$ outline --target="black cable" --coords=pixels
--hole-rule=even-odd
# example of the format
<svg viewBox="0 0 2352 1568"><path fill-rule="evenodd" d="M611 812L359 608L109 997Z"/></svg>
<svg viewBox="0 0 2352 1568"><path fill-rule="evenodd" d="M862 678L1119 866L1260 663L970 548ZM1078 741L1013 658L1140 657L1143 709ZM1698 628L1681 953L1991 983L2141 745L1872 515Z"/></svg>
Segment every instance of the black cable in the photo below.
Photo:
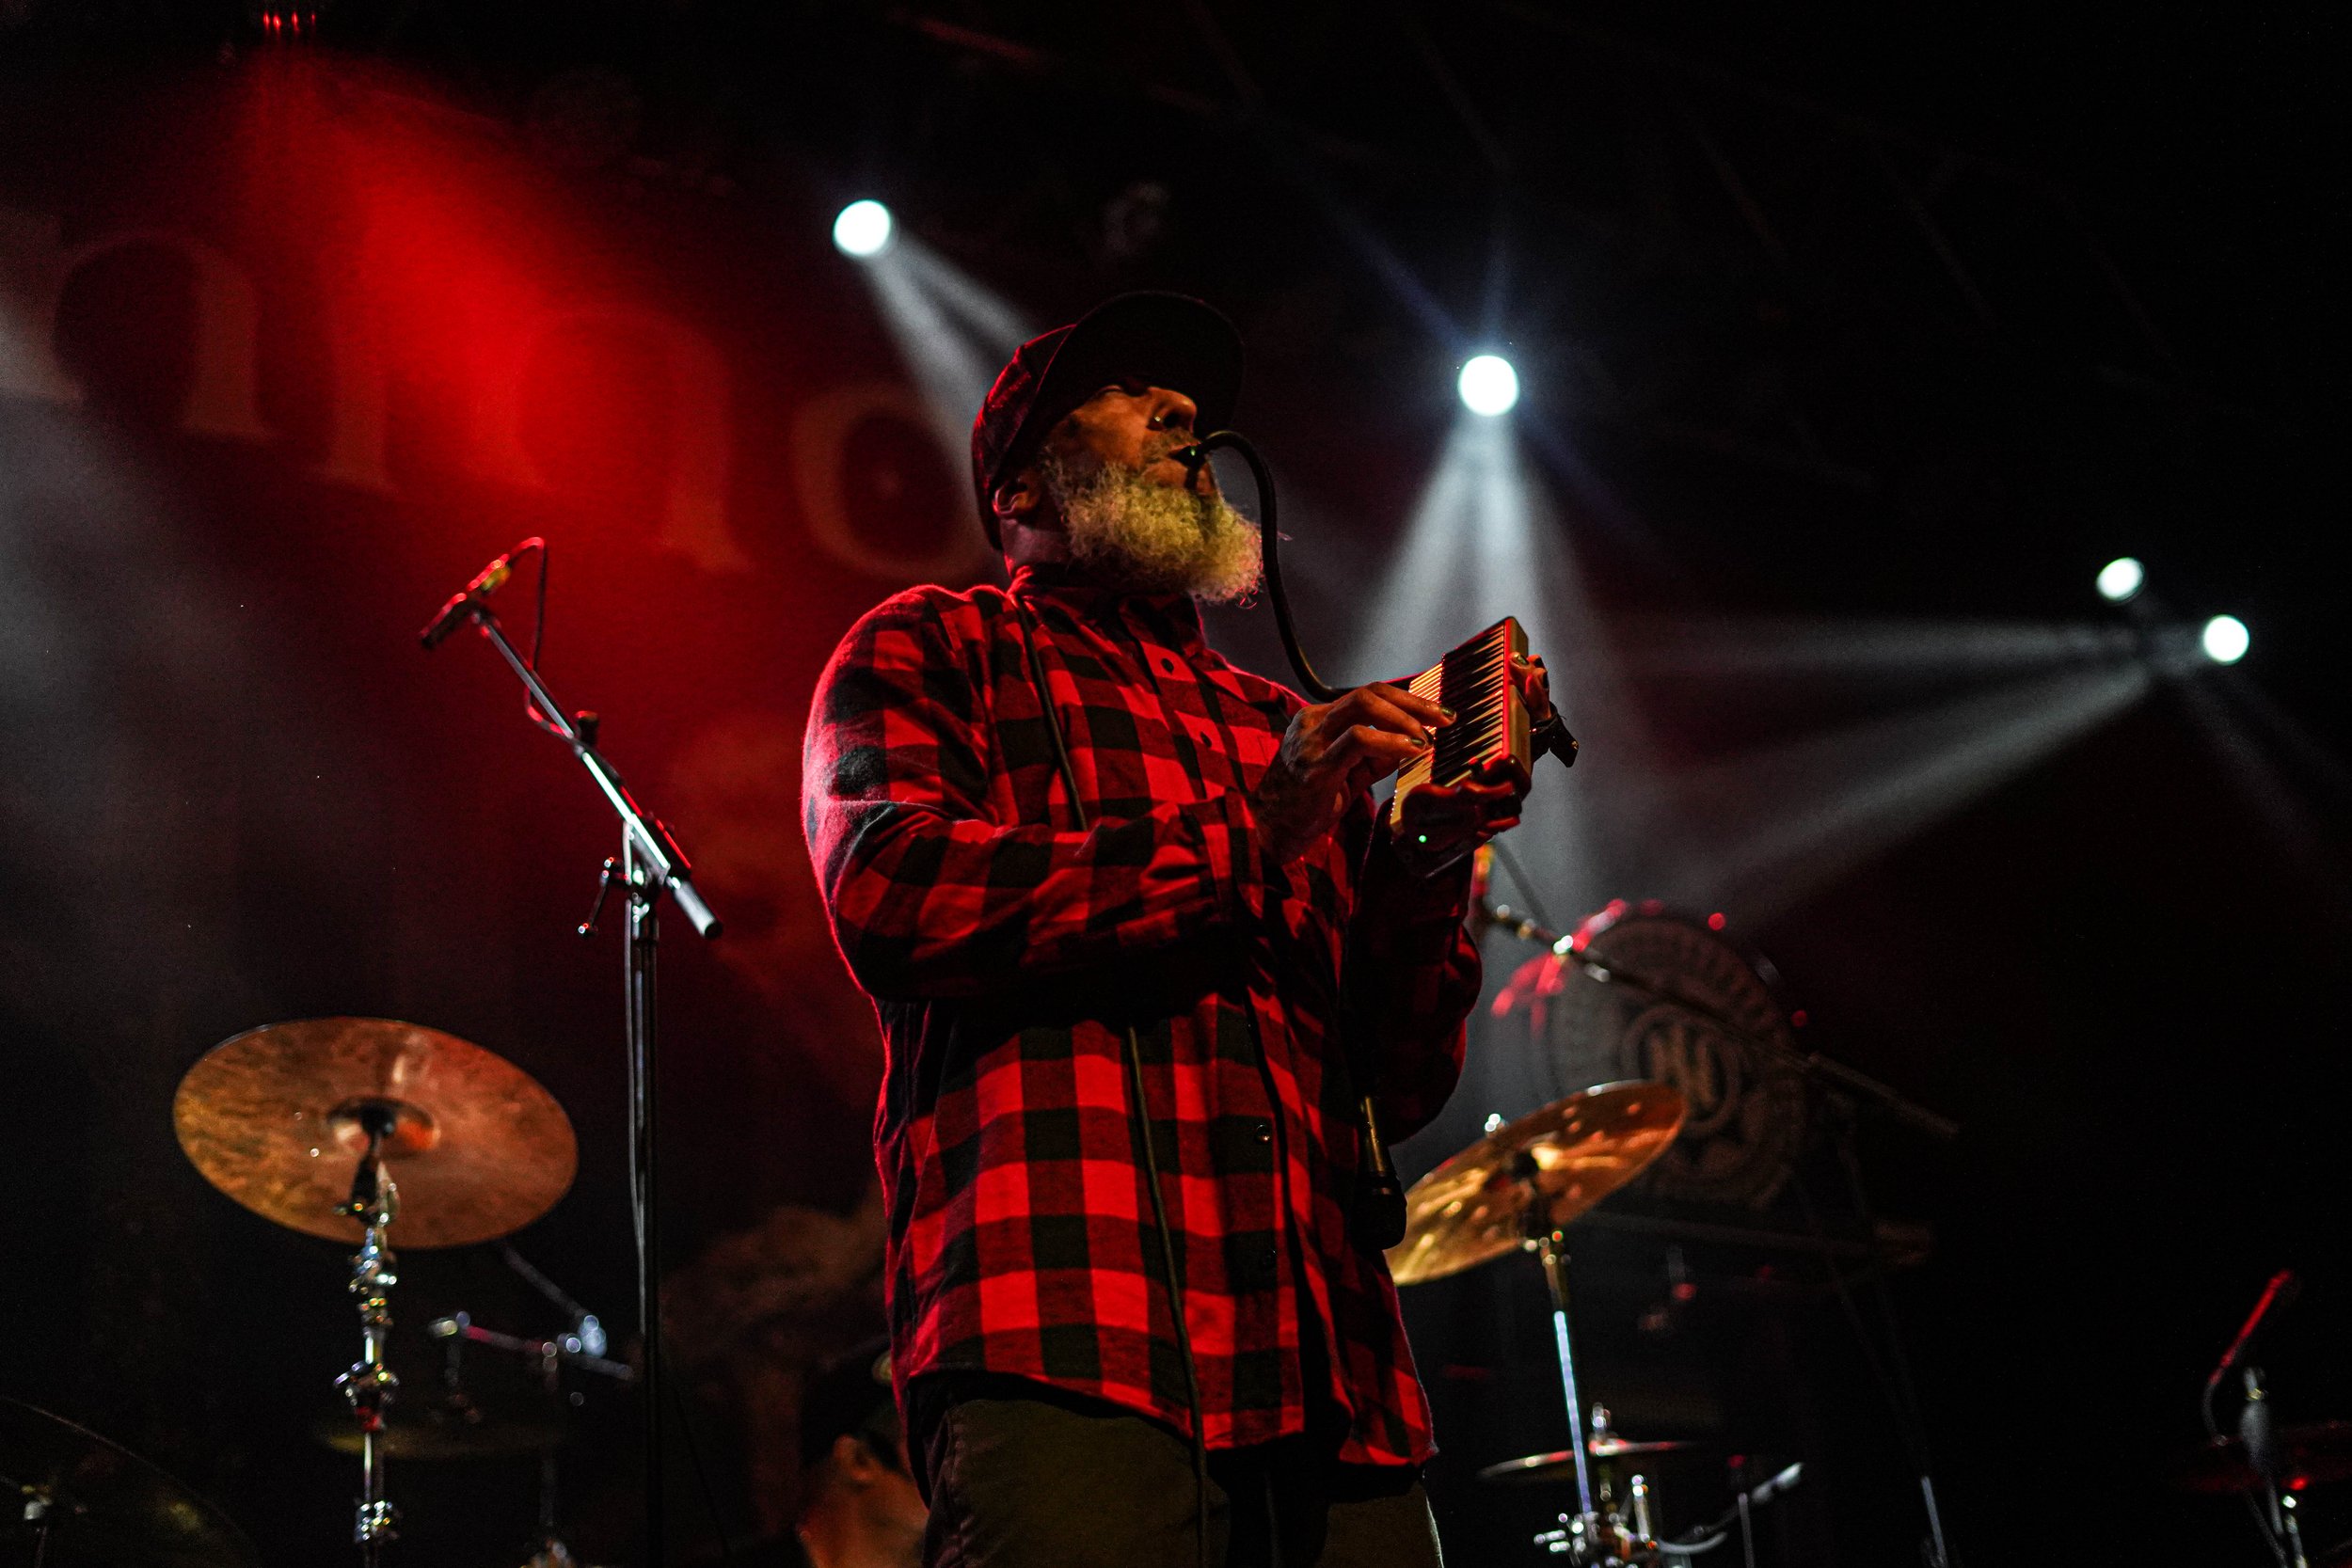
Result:
<svg viewBox="0 0 2352 1568"><path fill-rule="evenodd" d="M1305 692L1317 703L1329 703L1343 694L1343 689L1331 687L1320 678L1308 660L1294 626L1280 572L1277 501L1269 469L1252 444L1236 431L1223 430L1200 438L1191 446L1170 454L1178 461L1195 469L1216 450L1229 449L1237 452L1250 468L1259 501L1262 551L1268 594L1287 657Z"/></svg>
<svg viewBox="0 0 2352 1568"><path fill-rule="evenodd" d="M535 673L540 666L547 615L548 578L551 553L544 537L533 535L517 544L509 554L509 560L527 552L536 553L539 563L534 598L534 621L526 667ZM565 730L539 708L535 700L527 697L526 717L535 725L568 741L570 736Z"/></svg>
<svg viewBox="0 0 2352 1568"><path fill-rule="evenodd" d="M1211 1568L1208 1540L1209 1486L1204 1410L1194 1351L1192 1347L1146 1098L1139 1038L1131 1023L1124 1034L1131 1132L1138 1145L1159 1244L1176 1342L1184 1377L1191 1425L1190 1445L1196 1485L1195 1531L1198 1568ZM1015 598L1025 635L1031 675L1077 823L1083 832L1091 826L1050 689L1026 606Z"/></svg>
<svg viewBox="0 0 2352 1568"><path fill-rule="evenodd" d="M525 545L535 546L539 563L535 594L534 617L530 665L535 671L539 665L546 620L549 554L543 537L534 536Z"/></svg>

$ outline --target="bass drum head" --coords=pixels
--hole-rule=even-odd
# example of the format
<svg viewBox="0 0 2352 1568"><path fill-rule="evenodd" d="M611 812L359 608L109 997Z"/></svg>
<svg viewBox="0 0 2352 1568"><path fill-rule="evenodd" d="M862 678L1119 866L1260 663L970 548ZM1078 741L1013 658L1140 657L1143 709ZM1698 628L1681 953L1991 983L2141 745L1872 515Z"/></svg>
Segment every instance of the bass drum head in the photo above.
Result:
<svg viewBox="0 0 2352 1568"><path fill-rule="evenodd" d="M1782 1191L1804 1139L1806 1103L1799 1076L1736 1039L1709 1020L1627 982L1596 980L1581 964L1563 963L1547 994L1529 999L1530 1023L1555 1098L1603 1082L1645 1078L1669 1084L1682 1093L1688 1111L1679 1135L1635 1185L1661 1198L1762 1209ZM1770 965L1742 952L1702 920L1672 912L1652 902L1634 907L1619 900L1582 923L1585 957L1605 966L1612 958L1630 971L1670 985L1766 1039L1792 1047L1788 1019L1774 994Z"/></svg>

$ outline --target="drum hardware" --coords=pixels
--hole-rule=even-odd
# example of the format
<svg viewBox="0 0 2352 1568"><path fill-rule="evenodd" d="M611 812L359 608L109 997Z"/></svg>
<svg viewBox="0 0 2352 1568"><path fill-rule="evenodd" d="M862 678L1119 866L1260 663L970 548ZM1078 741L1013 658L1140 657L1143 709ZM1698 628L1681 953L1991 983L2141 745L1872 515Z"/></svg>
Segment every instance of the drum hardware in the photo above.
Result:
<svg viewBox="0 0 2352 1568"><path fill-rule="evenodd" d="M9 1499L0 1514L1 1560L41 1568L100 1568L136 1563L142 1568L260 1568L260 1557L241 1531L207 1501L167 1473L92 1432L27 1403L0 1397L0 1492Z"/></svg>
<svg viewBox="0 0 2352 1568"><path fill-rule="evenodd" d="M573 1367L619 1382L634 1382L636 1370L627 1364L591 1352L581 1335L568 1334L551 1339L531 1338L490 1330L474 1323L469 1314L462 1311L436 1320L426 1325L427 1335L449 1342L453 1358L463 1344L479 1344L539 1363L551 1387L564 1367Z"/></svg>
<svg viewBox="0 0 2352 1568"><path fill-rule="evenodd" d="M660 1240L657 1172L658 958L660 899L669 895L703 938L716 939L723 927L693 884L691 864L669 828L637 801L615 767L597 749L601 722L595 713L568 710L557 702L536 670L536 633L533 657L527 658L514 646L487 600L505 580L512 558L534 547L541 553L540 622L544 625L546 548L535 537L493 562L439 610L419 637L427 653L468 621L478 626L527 689L526 718L565 744L620 820L621 853L603 862L595 911L578 929L582 937L594 935L606 895L616 888L626 890L628 938L624 944L624 987L630 1114L628 1149L640 1319L645 1559L648 1568L658 1568L664 1557L664 1431L659 1292Z"/></svg>
<svg viewBox="0 0 2352 1568"><path fill-rule="evenodd" d="M353 1256L350 1290L357 1302L363 1338L362 1358L336 1381L353 1410L360 1436L361 1491L357 1506L354 1535L366 1568L376 1568L383 1542L397 1539L398 1512L384 1495L384 1457L379 1442L385 1410L397 1394L398 1381L383 1361L384 1342L391 1325L389 1292L398 1283L387 1233L398 1209L397 1188L382 1165L382 1144L397 1126L397 1116L389 1103L370 1101L357 1112L368 1142L354 1175L351 1196L339 1211L361 1221L365 1228L360 1247Z"/></svg>
<svg viewBox="0 0 2352 1568"><path fill-rule="evenodd" d="M598 1320L525 1261L509 1244L503 1247L510 1264L574 1316L576 1331L551 1338L531 1338L483 1328L462 1310L427 1323L426 1334L445 1342L453 1368L468 1345L481 1345L513 1356L536 1368L542 1386L551 1399L562 1400L564 1371L575 1369L624 1384L635 1382L635 1369L600 1354L606 1345ZM532 1553L521 1568L569 1568L579 1560L562 1536L559 1442L539 1447L538 1515Z"/></svg>
<svg viewBox="0 0 2352 1568"><path fill-rule="evenodd" d="M1853 1112L1867 1108L1942 1142L1956 1140L1960 1126L1868 1075L1817 1052L1803 1051L1748 1027L1715 1006L1665 977L1621 962L1596 945L1625 910L1620 903L1584 921L1574 933L1560 934L1505 905L1482 905L1472 911L1482 926L1500 926L1518 939L1549 945L1560 963L1574 963L1595 982L1626 986L1706 1022L1761 1060L1791 1071L1845 1115L1834 1144L1857 1209L1869 1224L1869 1209L1852 1143ZM1889 1353L1898 1376L1881 1385L1918 1477L1927 1532L1925 1552L1928 1568L1945 1568L1951 1561L1915 1391L1890 1297L1885 1299ZM1832 1268L1832 1282L1842 1296L1850 1293L1845 1275Z"/></svg>
<svg viewBox="0 0 2352 1568"><path fill-rule="evenodd" d="M397 1537L397 1511L387 1497L385 1467L394 1447L389 1418L400 1384L384 1360L397 1272L389 1232L406 1206L403 1243L428 1248L469 1244L503 1234L538 1219L569 1188L578 1150L568 1119L544 1087L501 1057L453 1036L394 1020L329 1018L265 1026L235 1036L208 1052L184 1076L174 1097L174 1121L182 1148L206 1180L245 1207L292 1229L340 1241L358 1230L349 1283L362 1326L362 1354L335 1383L354 1415L362 1471L353 1537L368 1568L380 1562L382 1544Z"/></svg>
<svg viewBox="0 0 2352 1568"><path fill-rule="evenodd" d="M1597 1560L1631 1563L1654 1562L1662 1544L1656 1539L1655 1491L1645 1474L1628 1474L1622 1509L1612 1474L1603 1468L1591 1515L1560 1514L1560 1528L1536 1534L1534 1543L1556 1554L1574 1555L1584 1541L1598 1540L1606 1551ZM1630 1456L1662 1454L1692 1449L1694 1445L1678 1441L1632 1442L1616 1434L1608 1407L1594 1403L1582 1452L1596 1462L1608 1462ZM1493 1482L1520 1483L1564 1479L1572 1472L1576 1453L1565 1450L1494 1464L1478 1472L1480 1479Z"/></svg>
<svg viewBox="0 0 2352 1568"><path fill-rule="evenodd" d="M1601 1085L1564 1099L1501 1127L1423 1176L1407 1193L1407 1234L1388 1255L1392 1275L1403 1285L1446 1276L1517 1249L1535 1255L1546 1281L1571 1445L1565 1451L1577 1488L1578 1511L1543 1543L1585 1568L1654 1560L1649 1541L1634 1535L1613 1508L1598 1507L1569 1325L1565 1227L1639 1173L1670 1145L1685 1113L1680 1093L1664 1084L1630 1083ZM1600 1431L1613 1453L1627 1451L1605 1424ZM1646 1513L1650 1502L1645 1482L1640 1512Z"/></svg>
<svg viewBox="0 0 2352 1568"><path fill-rule="evenodd" d="M1733 1507L1716 1519L1676 1539L1651 1542L1655 1557L1683 1561L1723 1546L1737 1529L1742 1544L1743 1568L1755 1568L1756 1559L1753 1532L1753 1510L1792 1489L1802 1478L1803 1463L1792 1463L1754 1487L1738 1483ZM1551 1531L1536 1537L1537 1543L1549 1544L1566 1531ZM1635 1479L1636 1519L1642 1519L1640 1478ZM1735 1457L1733 1466L1736 1479L1744 1473L1744 1459ZM1564 1550L1559 1545L1550 1545L1552 1551Z"/></svg>
<svg viewBox="0 0 2352 1568"><path fill-rule="evenodd" d="M579 1341L568 1348L596 1356L603 1356L609 1348L609 1337L599 1319L521 1255L509 1241L500 1241L501 1255L509 1267L565 1315L574 1327L570 1338Z"/></svg>

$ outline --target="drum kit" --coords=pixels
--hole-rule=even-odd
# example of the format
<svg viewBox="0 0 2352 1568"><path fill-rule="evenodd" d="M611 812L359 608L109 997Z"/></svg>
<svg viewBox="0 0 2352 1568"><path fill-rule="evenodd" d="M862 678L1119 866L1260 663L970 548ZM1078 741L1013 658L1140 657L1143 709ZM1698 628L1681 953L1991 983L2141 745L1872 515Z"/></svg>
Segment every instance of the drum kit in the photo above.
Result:
<svg viewBox="0 0 2352 1568"><path fill-rule="evenodd" d="M359 1459L360 1485L352 1537L370 1566L398 1532L398 1513L385 1492L387 1462L538 1454L541 1461L539 1537L525 1568L553 1568L576 1560L556 1528L555 1451L563 1439L561 1380L572 1370L625 1384L635 1376L629 1365L608 1358L601 1324L509 1250L509 1261L570 1311L574 1330L556 1339L528 1339L479 1327L463 1312L434 1321L426 1332L448 1348L448 1370L436 1398L402 1402L399 1380L385 1362L398 1264L390 1243L396 1227L403 1247L456 1248L502 1239L546 1214L568 1189L578 1164L573 1127L556 1101L527 1073L491 1052L442 1032L389 1019L328 1018L264 1026L230 1037L198 1061L180 1083L172 1112L181 1147L199 1172L229 1197L263 1217L305 1234L355 1244L348 1288L359 1316L360 1357L335 1381L349 1418L315 1435ZM475 1344L511 1355L537 1370L549 1398L532 1411L488 1415L466 1393L459 1354Z"/></svg>
<svg viewBox="0 0 2352 1568"><path fill-rule="evenodd" d="M538 1537L520 1568L573 1568L579 1561L559 1532L555 1454L564 1436L565 1377L577 1373L622 1386L638 1380L632 1365L611 1357L600 1323L506 1245L507 1262L570 1316L572 1330L554 1338L527 1338L484 1327L460 1311L425 1325L449 1358L439 1392L405 1401L386 1358L397 1263L390 1241L430 1250L501 1241L548 1212L571 1184L578 1154L570 1120L545 1088L503 1057L448 1034L394 1020L327 1018L253 1028L213 1048L183 1078L173 1106L180 1145L205 1179L249 1211L302 1233L353 1244L348 1287L360 1324L359 1358L334 1382L349 1416L313 1434L360 1461L353 1538L369 1568L397 1533L398 1514L386 1494L387 1463L537 1454L541 1463ZM1491 1464L1478 1473L1488 1484L1573 1487L1574 1507L1531 1544L1583 1568L1683 1563L1739 1536L1753 1563L1752 1512L1798 1482L1801 1464L1752 1483L1738 1470L1732 1507L1712 1522L1666 1537L1651 1467L1697 1445L1628 1439L1580 1386L1570 1322L1567 1227L1659 1160L1684 1126L1685 1098L1672 1084L1640 1081L1584 1088L1487 1132L1408 1189L1406 1233L1387 1256L1400 1286L1439 1279L1519 1252L1538 1267L1549 1297L1569 1447ZM28 1541L33 1567L259 1568L254 1548L231 1523L187 1487L96 1434L32 1406L0 1398L0 1486L15 1493L8 1539ZM2244 1494L2266 1515L2281 1562L2352 1568L2352 1552L2305 1558L2296 1513L2307 1488L2352 1478L2352 1422L2278 1428L2255 1421L2200 1449L2175 1479L2189 1491ZM535 1410L487 1413L468 1395L458 1358L476 1346L532 1370L548 1398Z"/></svg>
<svg viewBox="0 0 2352 1568"><path fill-rule="evenodd" d="M1617 1433L1605 1404L1586 1406L1580 1387L1570 1323L1566 1227L1640 1174L1671 1146L1686 1117L1683 1095L1667 1083L1629 1082L1598 1085L1566 1097L1507 1124L1491 1123L1486 1136L1424 1175L1408 1190L1406 1235L1388 1254L1392 1276L1401 1287L1442 1278L1517 1252L1537 1261L1549 1299L1561 1388L1571 1439L1568 1449L1490 1464L1478 1476L1491 1484L1573 1484L1576 1509L1559 1515L1559 1527L1534 1535L1534 1544L1583 1568L1624 1568L1682 1560L1723 1544L1733 1525L1745 1528L1749 1509L1793 1485L1802 1467L1793 1465L1759 1487L1740 1490L1733 1515L1672 1541L1661 1537L1655 1486L1639 1465L1694 1447L1682 1441L1631 1441Z"/></svg>
<svg viewBox="0 0 2352 1568"><path fill-rule="evenodd" d="M450 1035L394 1020L332 1017L261 1027L229 1038L199 1060L179 1084L172 1113L181 1147L204 1178L245 1208L296 1231L354 1245L348 1285L360 1324L359 1358L333 1382L349 1414L312 1434L360 1461L353 1539L369 1565L397 1534L398 1514L385 1492L387 1462L540 1456L539 1533L522 1568L569 1568L578 1561L556 1528L555 1453L565 1435L562 1415L580 1400L563 1391L569 1373L628 1384L634 1368L610 1357L600 1323L508 1248L508 1261L569 1312L573 1330L555 1339L529 1339L480 1327L462 1312L432 1322L425 1333L447 1347L448 1370L434 1398L405 1401L386 1357L398 1276L392 1232L405 1248L455 1248L501 1239L542 1217L570 1187L578 1154L570 1120L544 1087L501 1056ZM252 1544L215 1509L170 1476L91 1433L32 1406L0 1398L0 1487L13 1496L2 1537L32 1568L259 1568ZM486 1412L468 1394L457 1356L473 1345L509 1355L532 1370L547 1397L532 1408Z"/></svg>

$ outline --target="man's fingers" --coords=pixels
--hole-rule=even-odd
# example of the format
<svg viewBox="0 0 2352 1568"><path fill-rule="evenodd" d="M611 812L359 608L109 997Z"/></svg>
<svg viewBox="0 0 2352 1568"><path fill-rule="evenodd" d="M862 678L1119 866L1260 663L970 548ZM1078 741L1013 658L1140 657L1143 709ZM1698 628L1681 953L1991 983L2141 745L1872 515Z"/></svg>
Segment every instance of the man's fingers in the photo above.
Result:
<svg viewBox="0 0 2352 1568"><path fill-rule="evenodd" d="M1349 727L1332 741L1313 766L1319 777L1347 777L1355 787L1366 786L1393 772L1423 752L1422 744L1405 736L1381 730L1364 723Z"/></svg>
<svg viewBox="0 0 2352 1568"><path fill-rule="evenodd" d="M1425 728L1434 728L1450 721L1442 705L1431 699L1417 696L1402 686L1386 682L1375 682L1344 694L1334 705L1354 710L1360 703L1363 711L1393 712L1408 717ZM1350 711L1346 716L1348 721L1362 721L1362 711Z"/></svg>
<svg viewBox="0 0 2352 1568"><path fill-rule="evenodd" d="M1438 711L1434 704L1427 704L1391 688L1366 687L1349 694L1343 710L1336 716L1352 724L1366 724L1424 743L1433 737L1433 727L1444 723L1442 717L1424 717L1417 708L1426 708L1433 715Z"/></svg>

